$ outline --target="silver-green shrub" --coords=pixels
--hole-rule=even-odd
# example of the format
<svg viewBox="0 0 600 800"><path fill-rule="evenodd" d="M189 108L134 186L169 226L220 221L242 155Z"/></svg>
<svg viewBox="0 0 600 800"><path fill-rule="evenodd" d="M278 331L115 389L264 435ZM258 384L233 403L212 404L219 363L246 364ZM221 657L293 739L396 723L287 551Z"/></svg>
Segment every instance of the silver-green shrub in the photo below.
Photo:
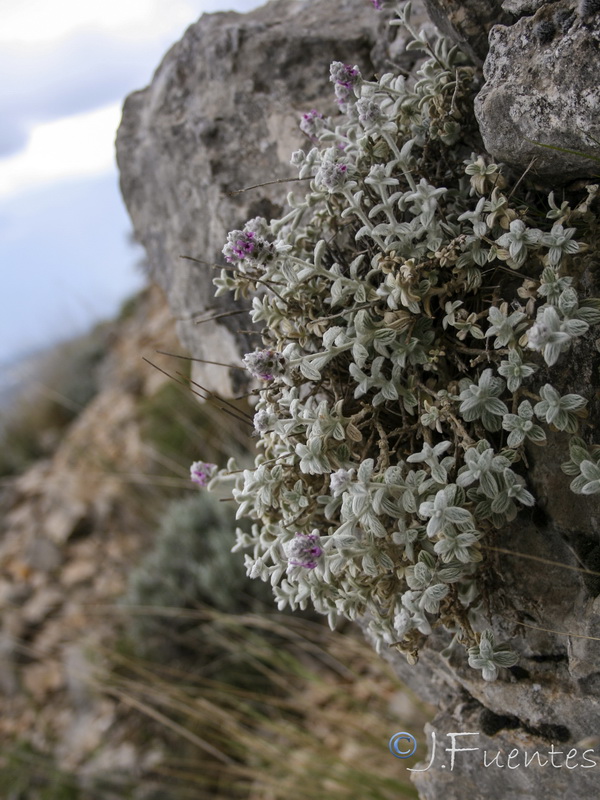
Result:
<svg viewBox="0 0 600 800"><path fill-rule="evenodd" d="M279 220L254 219L230 234L223 252L229 264L215 281L218 295L229 291L252 298L252 320L262 323L264 348L244 357L245 365L261 383L255 418L258 452L253 469L238 470L232 460L210 484L231 483L239 517L253 520L252 532L238 531L235 550L244 550L248 575L271 583L279 608L304 608L310 603L334 624L338 614L351 619L366 615L379 646L397 645L412 663L433 627L444 625L469 652L469 663L490 680L517 659L486 628L478 573L484 541L535 501L526 484L525 447L545 444L547 428L578 433L587 401L576 393L562 396L546 377L600 318L600 301L581 296L573 276L578 260L593 239L597 185L589 185L558 206L552 193L544 202L525 182L514 182L481 151L471 104L476 72L444 37L432 43L411 29L407 5L395 24L405 24L414 39L409 46L427 55L414 80L388 73L367 81L355 66L333 63L331 73L342 115L328 120L315 111L305 114L301 126L314 146L291 157L309 192L288 197L289 211ZM567 470L576 493L600 492L600 454L575 437Z"/></svg>
<svg viewBox="0 0 600 800"><path fill-rule="evenodd" d="M263 587L249 580L241 563L231 552L235 539L235 518L232 510L212 496L204 493L198 495L170 502L162 515L155 542L146 555L130 574L126 593L122 601L125 608L132 608L129 629L134 642L146 651L166 649L172 653L177 641L190 627L198 626L198 622L185 616L160 616L163 610L212 608L225 613L241 613L261 608L267 598Z"/></svg>

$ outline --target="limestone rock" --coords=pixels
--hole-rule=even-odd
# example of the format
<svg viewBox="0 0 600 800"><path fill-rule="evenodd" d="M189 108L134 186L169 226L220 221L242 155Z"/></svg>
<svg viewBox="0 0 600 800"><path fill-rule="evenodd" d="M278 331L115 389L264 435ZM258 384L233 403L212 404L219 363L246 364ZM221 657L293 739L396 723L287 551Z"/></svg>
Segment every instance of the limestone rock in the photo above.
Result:
<svg viewBox="0 0 600 800"><path fill-rule="evenodd" d="M517 170L523 171L533 164L534 175L563 182L582 176L589 176L599 172L600 146L600 84L597 79L600 68L600 14L583 20L567 0L549 4L545 3L533 16L524 16L511 26L497 25L490 32L490 50L484 65L485 84L476 99L475 109L486 149L495 159L505 162Z"/></svg>
<svg viewBox="0 0 600 800"><path fill-rule="evenodd" d="M506 10L499 0L493 0L489 3L482 0L468 0L461 2L454 0L424 0L426 10L437 27L469 54L475 63L482 63L488 51L488 34L493 24L510 24L513 15Z"/></svg>
<svg viewBox="0 0 600 800"><path fill-rule="evenodd" d="M413 777L422 800L463 800L466 796L479 800L484 798L517 798L521 800L537 800L544 797L569 799L594 797L596 790L595 772L598 767L598 751L584 741L564 745L559 739L550 740L534 736L522 730L501 730L490 735L493 726L490 719L487 733L483 731L478 709L465 703L460 723L449 714L440 715L434 724L426 726L429 752L417 766ZM430 778L435 773L435 782Z"/></svg>
<svg viewBox="0 0 600 800"><path fill-rule="evenodd" d="M517 18L523 16L534 14L540 7L547 3L547 0L504 0L501 5L503 10Z"/></svg>

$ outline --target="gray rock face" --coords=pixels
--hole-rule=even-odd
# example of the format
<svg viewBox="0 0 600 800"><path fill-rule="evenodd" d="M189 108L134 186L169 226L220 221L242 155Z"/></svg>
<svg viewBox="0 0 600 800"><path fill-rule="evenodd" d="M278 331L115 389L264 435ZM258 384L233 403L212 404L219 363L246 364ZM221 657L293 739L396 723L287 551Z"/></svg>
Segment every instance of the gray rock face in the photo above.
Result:
<svg viewBox="0 0 600 800"><path fill-rule="evenodd" d="M426 9L432 20L440 30L458 44L471 56L475 63L482 63L488 53L488 34L493 24L509 24L512 20L512 14L505 10L500 0L468 0L461 2L454 0L424 0Z"/></svg>
<svg viewBox="0 0 600 800"><path fill-rule="evenodd" d="M517 666L505 671L495 683L487 683L468 666L462 650L446 659L439 654L451 637L437 633L421 652L419 663L413 667L392 651L387 655L397 673L416 692L441 710L432 722L427 737L428 751L418 750L419 762L408 765L424 771L412 774L422 798L454 800L493 798L562 798L566 800L595 796L600 764L600 739L597 735L600 718L599 682L600 632L600 602L585 575L579 572L581 549L575 553L574 529L560 528L560 523L522 520L499 535L488 566L493 626L499 641L508 641L520 656ZM583 501L577 520L587 519L586 542L596 543L599 536L591 531L598 516L597 502ZM550 747L554 746L556 766L526 767L523 760L537 750L547 763ZM532 485L542 492L557 488L546 483L545 469L557 469L554 459L538 470ZM469 752L457 752L454 766L450 770L451 733L461 734L455 738L456 748L480 748ZM564 482L557 496L561 498L564 522L567 501ZM484 750L488 764L499 751L500 763L487 768L483 765ZM507 755L514 750L519 751L512 763L520 766L507 768ZM583 758L584 752L598 763L594 769ZM576 751L566 770L565 757L572 750ZM590 567L594 559L582 562ZM468 731L477 736L461 736Z"/></svg>
<svg viewBox="0 0 600 800"><path fill-rule="evenodd" d="M291 153L308 142L298 128L301 114L315 108L325 114L337 111L328 69L333 59L359 65L367 76L382 68L389 53L385 17L364 0L325 2L314 0L278 0L245 16L235 13L204 15L167 54L148 88L127 97L117 140L117 152L122 192L138 238L146 249L150 276L164 288L179 325L178 332L183 343L196 357L227 363L239 363L239 354L254 349L257 339L238 331L252 327L245 314L242 318L229 297L214 302L211 263L225 263L221 253L228 232L255 216L276 217L281 213L282 203L293 183L274 184L235 194L239 190L258 183L282 181L296 174L289 162ZM203 385L227 394L239 389L239 372L205 364L196 375ZM214 322L196 324L197 320L237 311ZM182 256L197 258L203 263L185 260Z"/></svg>
<svg viewBox="0 0 600 800"><path fill-rule="evenodd" d="M526 170L532 163L535 175L564 182L580 176L588 176L599 171L600 141L600 14L581 16L567 0L551 3L544 3L533 16L525 16L509 27L497 25L490 32L490 50L484 65L486 82L476 100L475 109L486 148L495 159L506 162L518 170ZM550 149L541 145L549 145L560 150Z"/></svg>
<svg viewBox="0 0 600 800"><path fill-rule="evenodd" d="M522 16L534 14L539 8L546 4L547 0L505 0L502 3L502 9L508 13L512 14L517 18Z"/></svg>

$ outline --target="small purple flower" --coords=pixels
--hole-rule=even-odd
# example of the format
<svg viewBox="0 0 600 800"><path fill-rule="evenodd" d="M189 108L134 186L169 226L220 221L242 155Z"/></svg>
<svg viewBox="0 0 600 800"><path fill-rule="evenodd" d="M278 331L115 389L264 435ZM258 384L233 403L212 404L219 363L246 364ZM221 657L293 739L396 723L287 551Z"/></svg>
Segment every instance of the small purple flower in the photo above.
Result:
<svg viewBox="0 0 600 800"><path fill-rule="evenodd" d="M342 190L346 182L348 175L348 165L328 160L323 160L315 175L315 183L319 186L327 190L332 193Z"/></svg>
<svg viewBox="0 0 600 800"><path fill-rule="evenodd" d="M318 560L322 555L323 551L320 545L320 537L316 531L310 534L296 533L294 539L289 542L285 545L285 550L289 565L309 569L313 569L317 566Z"/></svg>
<svg viewBox="0 0 600 800"><path fill-rule="evenodd" d="M299 126L301 131L307 135L313 142L318 142L317 135L322 129L324 124L323 122L324 115L314 109L308 112L303 114Z"/></svg>
<svg viewBox="0 0 600 800"><path fill-rule="evenodd" d="M360 98L356 104L359 122L366 128L376 125L384 119L384 115L378 102L367 98Z"/></svg>
<svg viewBox="0 0 600 800"><path fill-rule="evenodd" d="M341 62L333 62L330 67L330 81L335 84L335 90L336 100L342 111L344 110L353 88L359 85L362 81L362 77L359 68L355 66L346 65Z"/></svg>
<svg viewBox="0 0 600 800"><path fill-rule="evenodd" d="M330 487L333 497L339 497L348 488L354 478L355 470L353 469L347 470L343 469L339 469L330 475Z"/></svg>
<svg viewBox="0 0 600 800"><path fill-rule="evenodd" d="M335 61L330 66L330 81L350 89L357 85L361 82L362 78L359 68L355 64L354 66L346 65L341 62Z"/></svg>
<svg viewBox="0 0 600 800"><path fill-rule="evenodd" d="M286 365L286 360L283 355L271 349L263 349L245 355L243 360L247 369L253 376L263 380L273 380L275 376L283 375Z"/></svg>
<svg viewBox="0 0 600 800"><path fill-rule="evenodd" d="M380 0L371 0L372 3L375 9L380 10L382 10L382 4Z"/></svg>
<svg viewBox="0 0 600 800"><path fill-rule="evenodd" d="M192 463L190 471L191 480L201 487L205 487L210 479L214 474L217 469L217 465L210 463L199 461Z"/></svg>

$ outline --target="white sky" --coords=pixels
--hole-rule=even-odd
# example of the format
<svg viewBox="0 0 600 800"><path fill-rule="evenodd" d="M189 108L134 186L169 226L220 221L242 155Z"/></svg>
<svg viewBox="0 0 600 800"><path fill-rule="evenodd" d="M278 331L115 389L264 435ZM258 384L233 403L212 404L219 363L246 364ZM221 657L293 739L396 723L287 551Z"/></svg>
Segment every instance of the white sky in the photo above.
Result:
<svg viewBox="0 0 600 800"><path fill-rule="evenodd" d="M0 46L19 47L31 54L31 61L35 62L36 47L48 52L49 47L60 51L61 44L76 39L77 35L102 32L122 45L124 41L159 43L159 52L163 52L203 11L236 6L241 10L261 4L249 0L109 0L0 0ZM120 107L124 97L117 102L90 112L75 114L50 122L42 122L24 118L28 139L25 149L0 160L0 198L22 192L58 179L93 175L110 169L114 162L114 138L120 118ZM40 94L43 90L44 75L40 75ZM68 73L62 80L69 81Z"/></svg>
<svg viewBox="0 0 600 800"><path fill-rule="evenodd" d="M207 3L194 3L186 0L99 0L14 0L1 0L0 5L1 24L0 31L0 42L36 43L58 39L79 29L89 27L98 28L132 38L147 38L159 35L167 29L179 29L197 17L203 6L209 8Z"/></svg>

